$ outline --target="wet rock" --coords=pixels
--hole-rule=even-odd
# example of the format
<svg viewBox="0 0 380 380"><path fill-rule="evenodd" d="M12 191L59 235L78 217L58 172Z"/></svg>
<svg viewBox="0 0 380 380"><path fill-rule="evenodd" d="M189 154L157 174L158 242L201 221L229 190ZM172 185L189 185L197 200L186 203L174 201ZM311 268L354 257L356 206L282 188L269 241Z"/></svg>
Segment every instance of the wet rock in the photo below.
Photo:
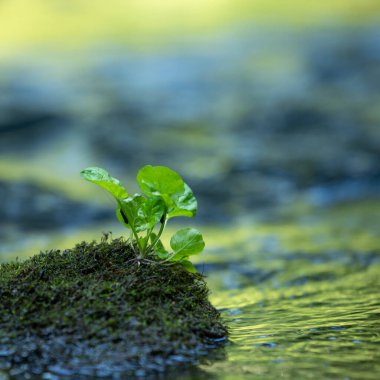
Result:
<svg viewBox="0 0 380 380"><path fill-rule="evenodd" d="M57 376L72 376L76 378L83 376L105 376L118 378L121 374L127 377L159 374L171 368L189 368L205 355L225 342L227 332L220 319L220 315L207 299L208 290L202 275L186 272L180 265L168 266L156 261L155 255L150 255L145 259L139 258L130 245L121 239L110 241L103 239L100 244L83 242L69 250L43 252L26 261L0 265L0 329L2 333L0 341L5 357L0 356L0 369L4 362L10 363L10 373L18 376L44 372ZM41 277L41 270L46 274Z"/></svg>

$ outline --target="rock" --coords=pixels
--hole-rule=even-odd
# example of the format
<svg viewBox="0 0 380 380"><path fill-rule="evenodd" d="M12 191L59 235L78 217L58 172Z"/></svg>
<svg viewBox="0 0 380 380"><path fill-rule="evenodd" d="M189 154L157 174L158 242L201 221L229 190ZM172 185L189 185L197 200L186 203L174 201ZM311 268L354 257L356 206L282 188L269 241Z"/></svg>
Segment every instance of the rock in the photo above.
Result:
<svg viewBox="0 0 380 380"><path fill-rule="evenodd" d="M0 324L2 352L13 352L11 359L11 371L20 371L28 373L48 371L56 375L87 375L143 371L147 374L157 373L176 365L189 366L212 348L220 346L227 334L217 311L207 300L208 290L202 275L187 272L180 266L166 265L156 261L154 257L148 256L149 260L139 258L129 244L120 239L108 241L104 238L99 244L82 242L69 250L44 252L26 261L0 265Z"/></svg>

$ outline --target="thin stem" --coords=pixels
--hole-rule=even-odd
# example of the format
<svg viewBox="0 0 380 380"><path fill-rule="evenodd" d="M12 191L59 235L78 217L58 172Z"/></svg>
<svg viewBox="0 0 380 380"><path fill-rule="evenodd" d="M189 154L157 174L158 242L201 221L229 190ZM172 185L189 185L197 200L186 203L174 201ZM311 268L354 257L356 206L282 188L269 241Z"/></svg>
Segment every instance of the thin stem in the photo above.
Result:
<svg viewBox="0 0 380 380"><path fill-rule="evenodd" d="M174 257L176 253L174 251L171 255L164 260L161 261L161 263L165 263L169 261Z"/></svg>
<svg viewBox="0 0 380 380"><path fill-rule="evenodd" d="M160 239L161 236L165 228L167 221L167 214L165 211L164 217L164 221L161 225L157 235L154 241L152 242L151 247L154 248L154 247Z"/></svg>
<svg viewBox="0 0 380 380"><path fill-rule="evenodd" d="M148 230L147 231L146 238L146 242L145 242L143 255L145 258L146 251L148 247L149 243L150 236L154 228L154 226Z"/></svg>
<svg viewBox="0 0 380 380"><path fill-rule="evenodd" d="M140 254L143 256L143 248L140 243L139 237L137 233L133 228L130 224L130 226L138 246Z"/></svg>
<svg viewBox="0 0 380 380"><path fill-rule="evenodd" d="M143 247L140 243L139 238L137 233L133 227L132 224L128 223L128 221L123 211L121 202L120 201L117 197L116 199L118 204L120 208L121 214L124 220L125 224L129 225L131 229L136 241L141 255L143 256L145 247ZM133 246L133 243L132 244Z"/></svg>

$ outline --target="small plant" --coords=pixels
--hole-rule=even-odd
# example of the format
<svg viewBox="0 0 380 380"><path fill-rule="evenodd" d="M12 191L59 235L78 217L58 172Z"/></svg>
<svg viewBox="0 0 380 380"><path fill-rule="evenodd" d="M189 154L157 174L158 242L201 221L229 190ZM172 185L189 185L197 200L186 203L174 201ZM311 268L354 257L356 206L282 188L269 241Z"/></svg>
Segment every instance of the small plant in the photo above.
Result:
<svg viewBox="0 0 380 380"><path fill-rule="evenodd" d="M96 167L90 167L80 172L83 178L98 185L111 193L117 202L116 215L119 221L131 231L130 239L132 246L138 250L140 259L145 259L154 252L163 262L179 263L190 272L196 272L195 268L189 260L189 256L201 253L205 245L201 233L193 228L184 228L179 230L171 237L170 244L172 252L168 252L164 247L160 239L169 219L177 216L194 217L197 210L197 202L191 189L175 171L163 166L155 166L147 165L140 169L137 176L139 186L144 195L138 194L130 196L118 179L111 177L106 170Z"/></svg>

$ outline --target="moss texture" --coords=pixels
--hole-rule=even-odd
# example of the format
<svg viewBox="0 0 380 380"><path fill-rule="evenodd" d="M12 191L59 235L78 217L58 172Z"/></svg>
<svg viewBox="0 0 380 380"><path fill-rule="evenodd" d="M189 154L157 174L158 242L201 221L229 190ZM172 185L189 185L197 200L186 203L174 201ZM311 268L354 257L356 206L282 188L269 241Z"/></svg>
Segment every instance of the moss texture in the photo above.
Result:
<svg viewBox="0 0 380 380"><path fill-rule="evenodd" d="M70 249L62 251L55 250L39 254L24 262L0 265L0 341L1 345L0 362L7 357L7 366L13 368L20 364L37 374L45 371L47 367L70 373L85 369L91 373L109 369L122 371L142 367L161 369L175 362L190 362L225 338L227 333L221 322L219 313L208 301L208 289L202 275L188 273L180 265L164 265L157 262L151 257L141 260L128 243L122 239L108 240L105 236L101 242L81 243Z"/></svg>

